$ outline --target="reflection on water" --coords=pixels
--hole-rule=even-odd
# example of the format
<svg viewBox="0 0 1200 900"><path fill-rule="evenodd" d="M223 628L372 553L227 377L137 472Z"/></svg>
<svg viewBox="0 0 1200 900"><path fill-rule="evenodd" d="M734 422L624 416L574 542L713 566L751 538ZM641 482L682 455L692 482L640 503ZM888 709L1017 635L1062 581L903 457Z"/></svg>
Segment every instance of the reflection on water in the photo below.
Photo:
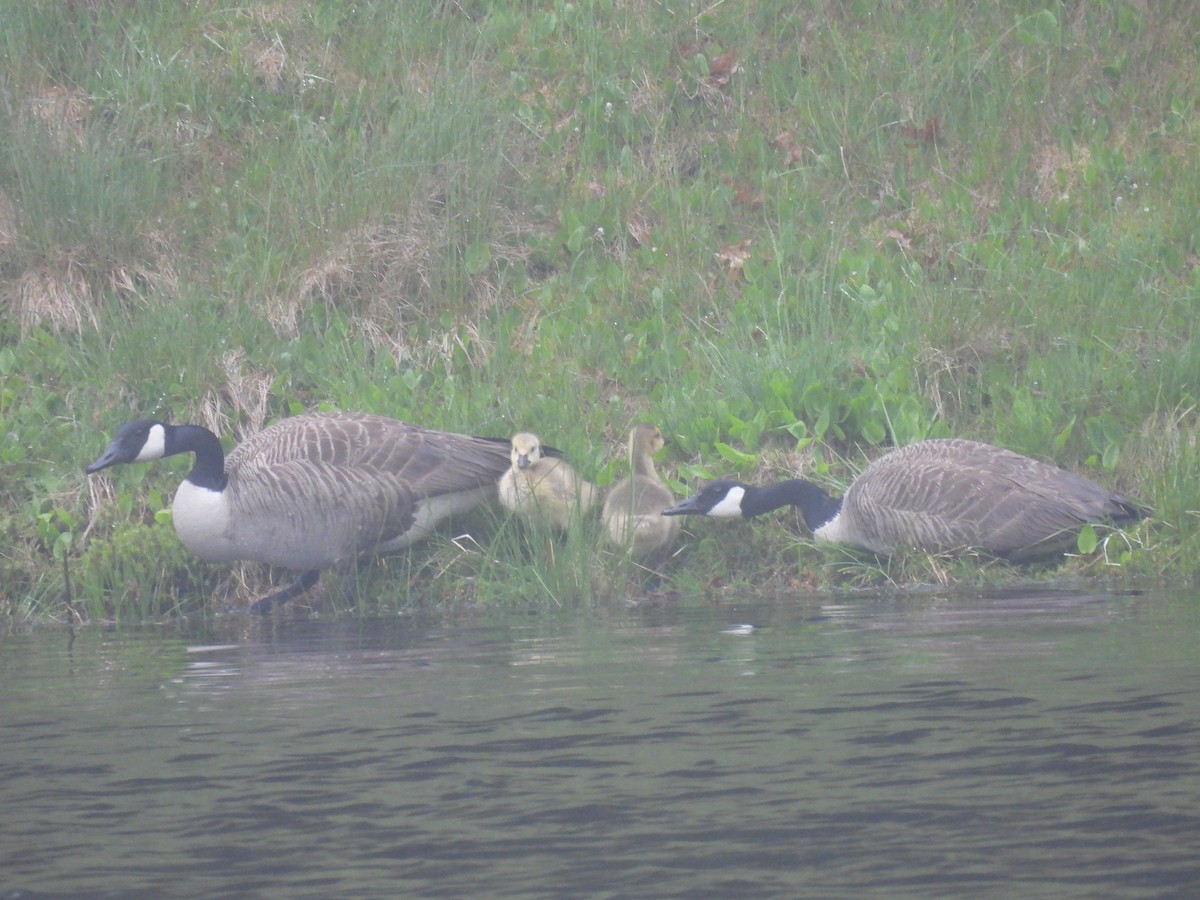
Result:
<svg viewBox="0 0 1200 900"><path fill-rule="evenodd" d="M1196 646L1200 607L1190 596L1046 594L1011 597L812 597L718 606L698 600L675 609L548 616L498 614L462 622L264 622L232 617L196 634L86 629L69 649L64 634L45 631L6 637L0 645L0 799L0 891L11 898L51 893L175 896L862 896L1184 896L1200 885L1200 686Z"/></svg>

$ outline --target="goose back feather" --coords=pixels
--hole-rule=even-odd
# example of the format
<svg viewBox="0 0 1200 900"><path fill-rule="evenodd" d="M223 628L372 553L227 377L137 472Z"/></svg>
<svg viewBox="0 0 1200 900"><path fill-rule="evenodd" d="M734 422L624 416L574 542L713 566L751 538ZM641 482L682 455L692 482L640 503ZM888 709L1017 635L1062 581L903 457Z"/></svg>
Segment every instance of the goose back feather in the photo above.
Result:
<svg viewBox="0 0 1200 900"><path fill-rule="evenodd" d="M1132 504L1088 478L1005 449L965 439L935 439L921 442L890 452L868 466L847 490L840 513L819 537L849 543L887 554L906 546L937 552L976 549L1014 560L1029 559L1070 548L1084 523L1125 522L1138 517Z"/></svg>

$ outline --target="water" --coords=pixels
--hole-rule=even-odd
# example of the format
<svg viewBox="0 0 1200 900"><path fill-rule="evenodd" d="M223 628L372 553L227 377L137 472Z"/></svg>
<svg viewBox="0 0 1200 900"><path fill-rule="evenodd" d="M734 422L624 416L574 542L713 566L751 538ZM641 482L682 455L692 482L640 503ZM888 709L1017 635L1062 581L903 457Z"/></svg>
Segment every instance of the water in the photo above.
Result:
<svg viewBox="0 0 1200 900"><path fill-rule="evenodd" d="M0 896L521 897L1197 896L1200 886L1200 604L1192 594L1043 593L1019 596L817 597L555 615L493 614L457 621L263 622L232 616L196 633L88 628L74 638L50 629L4 637L0 652Z"/></svg>

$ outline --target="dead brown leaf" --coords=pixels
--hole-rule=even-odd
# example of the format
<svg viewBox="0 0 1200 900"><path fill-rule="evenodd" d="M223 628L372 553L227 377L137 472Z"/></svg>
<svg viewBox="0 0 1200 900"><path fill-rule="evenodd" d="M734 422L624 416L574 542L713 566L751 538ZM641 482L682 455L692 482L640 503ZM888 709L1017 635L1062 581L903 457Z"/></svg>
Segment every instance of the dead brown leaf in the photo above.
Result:
<svg viewBox="0 0 1200 900"><path fill-rule="evenodd" d="M736 243L727 245L720 250L716 255L725 265L730 274L736 276L742 274L745 262L751 258L750 248L753 240L748 238Z"/></svg>
<svg viewBox="0 0 1200 900"><path fill-rule="evenodd" d="M795 165L802 161L805 148L804 144L796 140L795 133L790 130L786 130L775 137L772 142L773 146L785 155L787 165Z"/></svg>
<svg viewBox="0 0 1200 900"><path fill-rule="evenodd" d="M733 75L738 71L736 52L730 51L718 55L709 61L709 76L712 81L722 85L727 84Z"/></svg>
<svg viewBox="0 0 1200 900"><path fill-rule="evenodd" d="M734 191L733 201L735 205L753 208L761 207L763 201L761 194L755 187L744 182L737 182L729 176L722 176L722 182Z"/></svg>
<svg viewBox="0 0 1200 900"><path fill-rule="evenodd" d="M933 116L927 118L923 126L919 128L901 126L901 132L905 137L921 143L931 145L936 143L940 136L940 117Z"/></svg>

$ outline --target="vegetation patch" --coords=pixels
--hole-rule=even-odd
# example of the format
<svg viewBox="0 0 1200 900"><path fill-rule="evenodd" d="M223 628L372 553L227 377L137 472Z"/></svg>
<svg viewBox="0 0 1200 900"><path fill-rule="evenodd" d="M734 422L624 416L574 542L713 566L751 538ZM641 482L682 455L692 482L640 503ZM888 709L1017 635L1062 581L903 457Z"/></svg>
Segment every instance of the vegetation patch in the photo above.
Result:
<svg viewBox="0 0 1200 900"><path fill-rule="evenodd" d="M384 2L127 3L0 1L0 300L0 603L15 619L63 617L68 582L94 619L152 618L247 602L273 575L248 566L234 574L195 563L173 539L167 507L187 461L121 469L89 481L81 471L121 422L146 415L209 425L231 442L278 417L316 408L374 411L434 427L505 437L531 429L565 452L581 475L604 487L617 479L630 423L654 421L672 441L657 465L681 497L713 475L764 481L801 475L838 488L889 447L944 434L989 441L1080 472L1153 508L1153 518L1126 536L1092 533L1074 555L1043 571L910 555L884 562L813 546L791 513L746 526L693 521L664 573L647 573L603 550L594 521L555 541L493 513L485 526L447 534L397 557L323 579L317 601L339 611L464 603L573 605L698 592L995 583L1028 578L1195 580L1200 552L1200 344L1196 341L1200 180L1196 15L1188 3L885 4L862 2L659 3L577 0L530 5L472 1L410 9Z"/></svg>

